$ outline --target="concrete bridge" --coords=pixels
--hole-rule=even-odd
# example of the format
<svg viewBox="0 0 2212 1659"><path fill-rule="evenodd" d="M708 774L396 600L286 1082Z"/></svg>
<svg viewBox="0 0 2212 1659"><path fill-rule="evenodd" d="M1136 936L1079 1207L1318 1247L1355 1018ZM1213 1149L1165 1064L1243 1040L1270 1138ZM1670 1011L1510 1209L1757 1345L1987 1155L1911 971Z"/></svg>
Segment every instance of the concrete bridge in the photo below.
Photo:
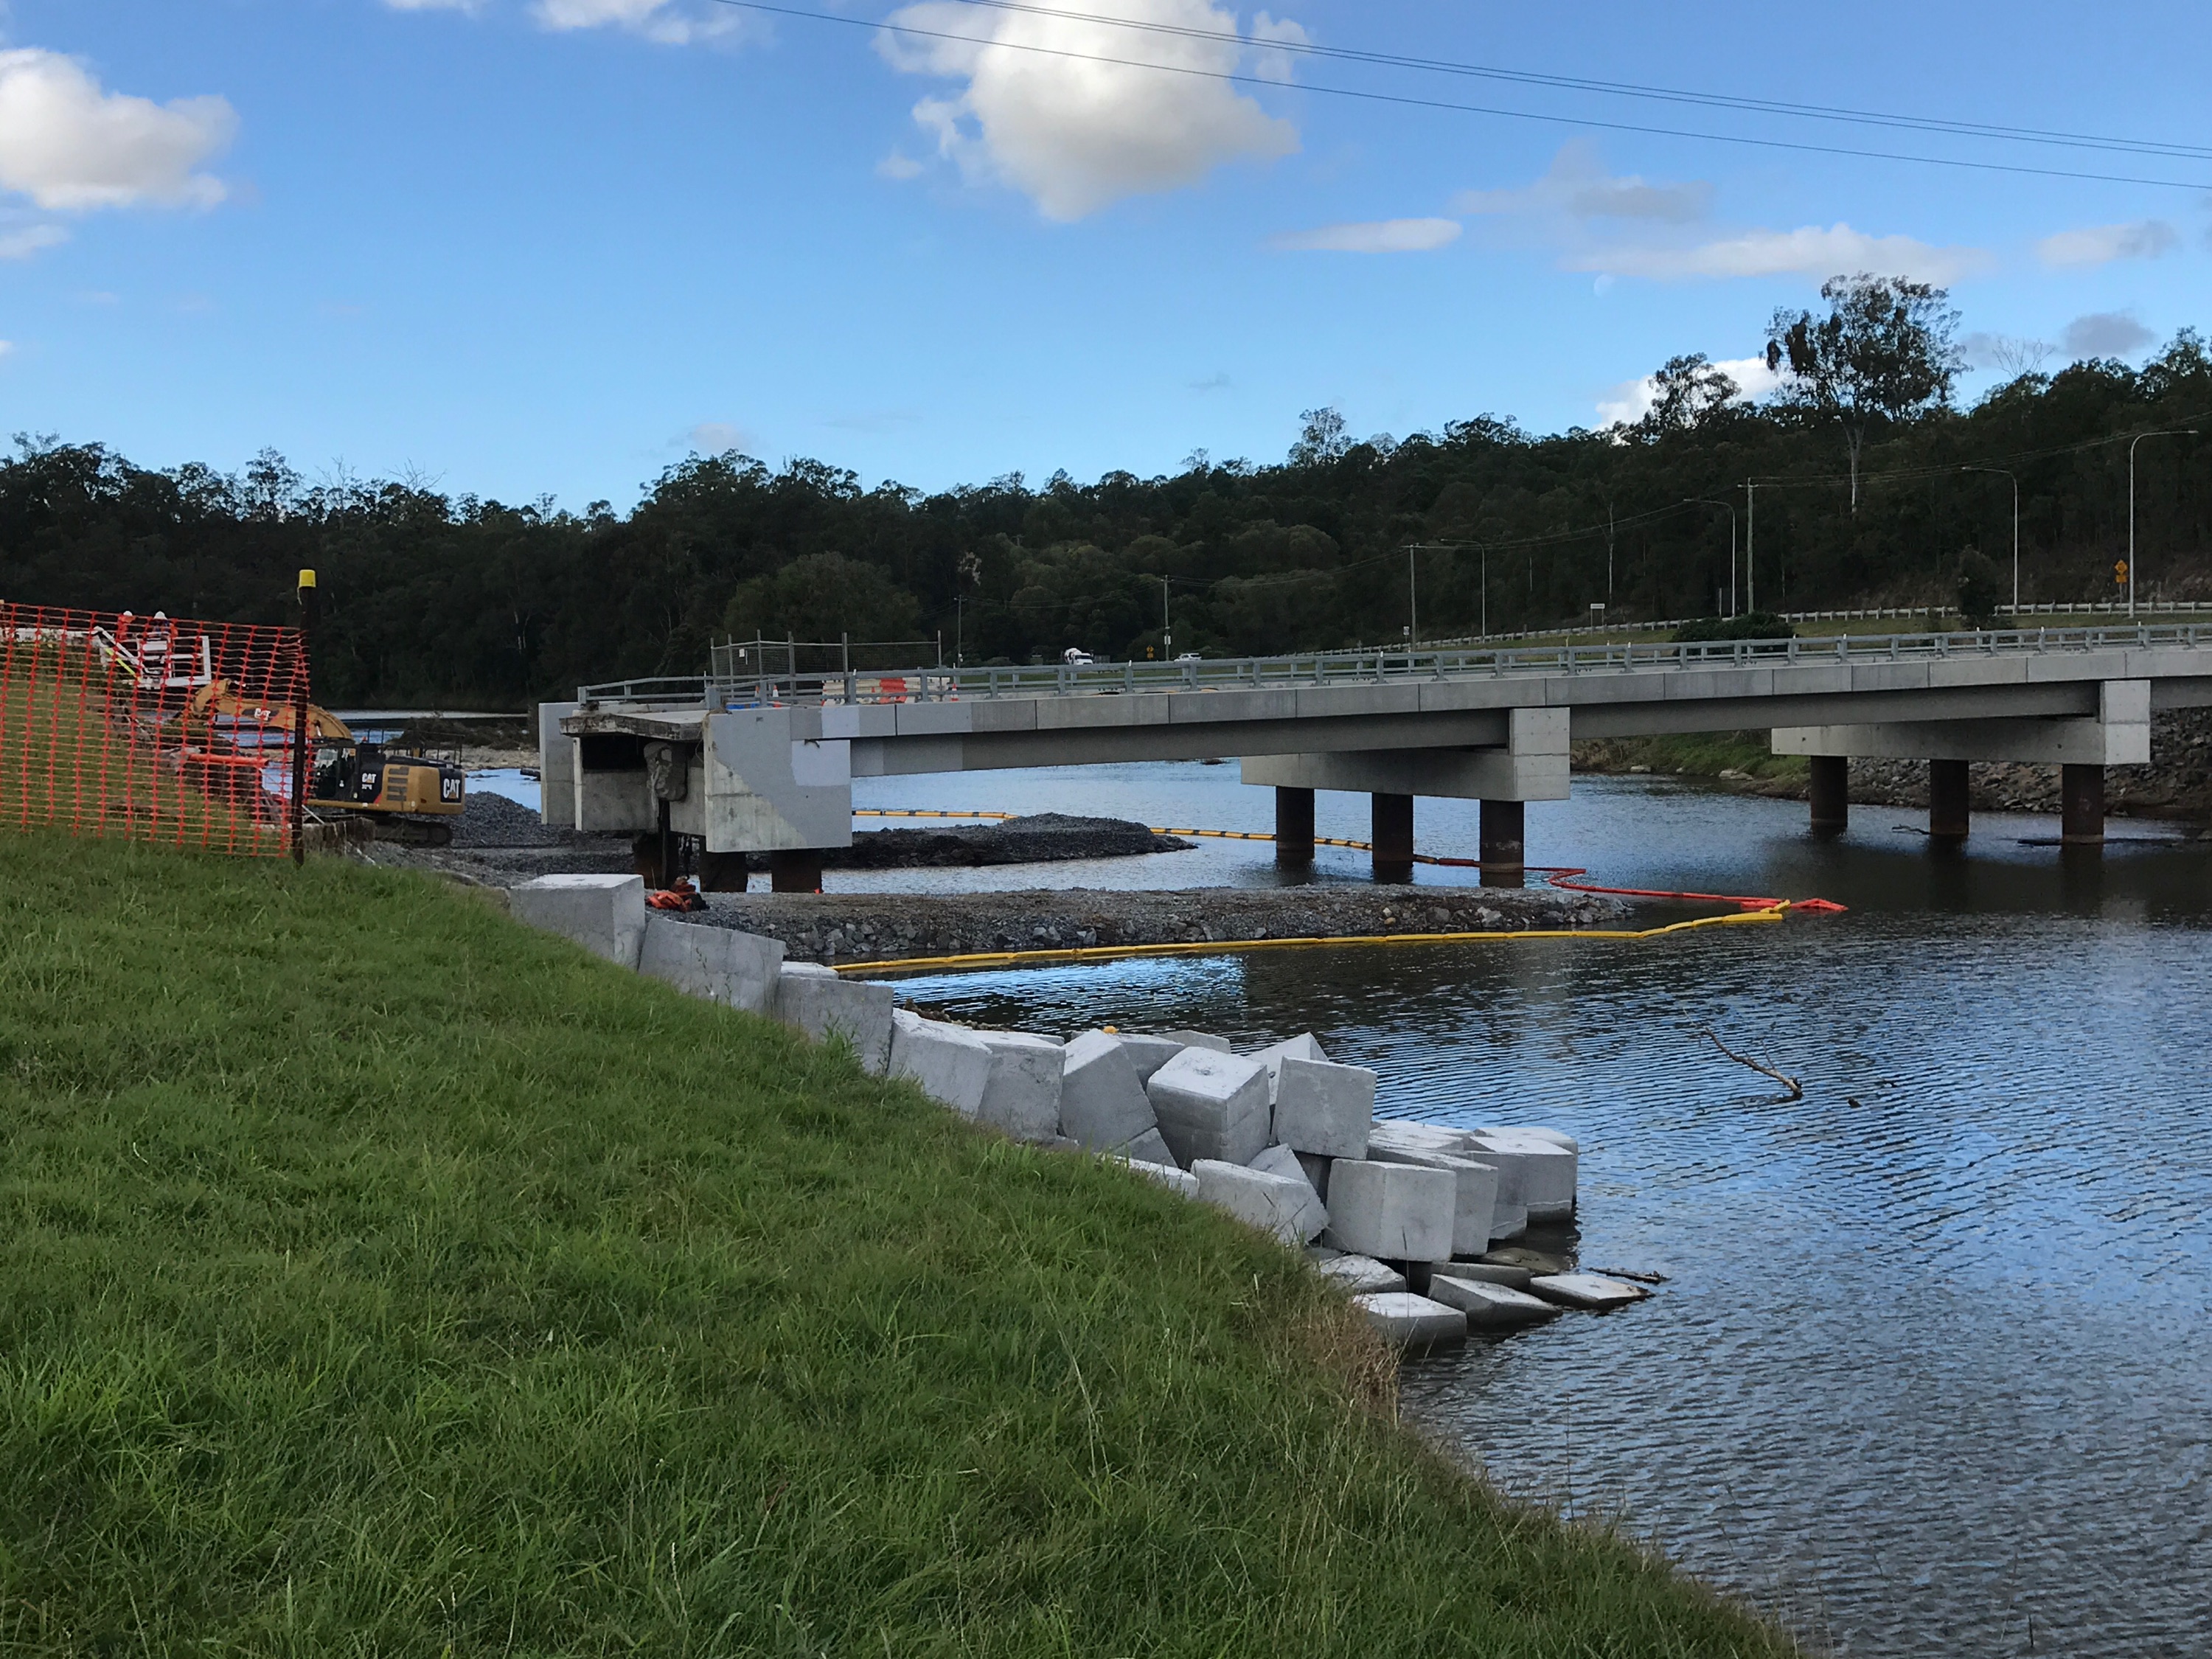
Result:
<svg viewBox="0 0 2212 1659"><path fill-rule="evenodd" d="M743 853L768 852L778 889L811 890L819 883L820 850L850 844L853 778L1146 760L1241 757L1244 781L1276 790L1279 861L1311 862L1316 789L1369 793L1378 878L1410 877L1416 796L1477 799L1485 880L1518 883L1525 802L1566 798L1573 739L1767 729L1775 752L1810 757L1814 828L1843 829L1850 757L1924 759L1931 763L1930 834L1957 841L1969 833L1966 769L1971 761L2038 762L2063 768L2065 839L2091 845L2103 840L2105 767L2148 763L2154 711L2212 705L2212 626L2185 625L1742 641L1337 653L1189 662L631 681L580 688L577 701L540 705L545 822L578 830L698 838L707 885L742 884Z"/></svg>

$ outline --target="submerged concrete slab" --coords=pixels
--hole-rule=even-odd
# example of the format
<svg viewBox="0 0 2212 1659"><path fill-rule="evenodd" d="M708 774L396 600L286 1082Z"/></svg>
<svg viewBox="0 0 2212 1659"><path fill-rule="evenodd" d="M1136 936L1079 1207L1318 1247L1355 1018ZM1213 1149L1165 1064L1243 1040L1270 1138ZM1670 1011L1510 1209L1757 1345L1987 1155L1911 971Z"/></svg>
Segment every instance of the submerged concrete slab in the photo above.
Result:
<svg viewBox="0 0 2212 1659"><path fill-rule="evenodd" d="M843 979L831 969L818 964L785 963L779 978L775 1017L820 1042L842 1036L851 1044L864 1070L882 1076L889 1067L894 997L890 986Z"/></svg>
<svg viewBox="0 0 2212 1659"><path fill-rule="evenodd" d="M1458 1184L1453 1172L1408 1164L1342 1158L1331 1167L1329 1243L1346 1251L1394 1261L1443 1261L1450 1257Z"/></svg>
<svg viewBox="0 0 2212 1659"><path fill-rule="evenodd" d="M1382 1142L1370 1146L1369 1157L1373 1161L1403 1164L1449 1171L1455 1181L1455 1195L1451 1255L1476 1255L1487 1249L1495 1219L1498 1175L1495 1166L1454 1155L1405 1150Z"/></svg>
<svg viewBox="0 0 2212 1659"><path fill-rule="evenodd" d="M979 1031L975 1034L991 1053L990 1070L975 1115L981 1121L1017 1139L1042 1142L1058 1137L1064 1076L1064 1046L1051 1038L1029 1033Z"/></svg>
<svg viewBox="0 0 2212 1659"><path fill-rule="evenodd" d="M783 943L732 929L685 922L662 913L648 910L638 966L640 973L662 981L689 994L758 1015L771 1012L785 953Z"/></svg>
<svg viewBox="0 0 2212 1659"><path fill-rule="evenodd" d="M1467 1317L1462 1311L1416 1294L1402 1291L1357 1294L1351 1299L1382 1338L1401 1349L1419 1349L1464 1338L1467 1331Z"/></svg>
<svg viewBox="0 0 2212 1659"><path fill-rule="evenodd" d="M1217 1159L1199 1158L1190 1170L1198 1181L1199 1197L1294 1247L1304 1243L1325 1226L1328 1214L1303 1179L1291 1179Z"/></svg>
<svg viewBox="0 0 2212 1659"><path fill-rule="evenodd" d="M1063 1077L1060 1103L1060 1132L1092 1151L1110 1152L1125 1146L1156 1124L1153 1108L1127 1050L1115 1035L1088 1030L1071 1041L1063 1049Z"/></svg>
<svg viewBox="0 0 2212 1659"><path fill-rule="evenodd" d="M638 968L647 928L643 881L638 875L543 875L511 890L510 914L528 925L563 936L603 958L632 969Z"/></svg>
<svg viewBox="0 0 2212 1659"><path fill-rule="evenodd" d="M1594 1273L1577 1273L1552 1275L1539 1275L1531 1279L1529 1289L1534 1295L1565 1306L1593 1310L1605 1310L1644 1299L1650 1294L1644 1287Z"/></svg>
<svg viewBox="0 0 2212 1659"><path fill-rule="evenodd" d="M1156 1072L1146 1088L1160 1130L1181 1164L1188 1168L1202 1158L1246 1165L1268 1144L1270 1117L1265 1069L1245 1057L1194 1046L1187 1048Z"/></svg>
<svg viewBox="0 0 2212 1659"><path fill-rule="evenodd" d="M1407 1286L1404 1275L1382 1262L1368 1256L1347 1254L1318 1263L1316 1270L1351 1294L1370 1294L1403 1291Z"/></svg>
<svg viewBox="0 0 2212 1659"><path fill-rule="evenodd" d="M1308 1238L1316 1236L1327 1224L1327 1211L1322 1196L1308 1177L1297 1153L1279 1145L1267 1147L1254 1159L1249 1167L1261 1172L1277 1176L1297 1182L1310 1196L1310 1213L1301 1220L1312 1223L1304 1230Z"/></svg>
<svg viewBox="0 0 2212 1659"><path fill-rule="evenodd" d="M1279 1141L1300 1152L1333 1158L1360 1158L1365 1154L1370 1138L1377 1076L1372 1070L1292 1054L1280 1057L1275 1069L1273 1134Z"/></svg>
<svg viewBox="0 0 2212 1659"><path fill-rule="evenodd" d="M1533 1126L1484 1126L1476 1128L1470 1133L1477 1136L1524 1136L1547 1140L1568 1151L1579 1153L1579 1142L1576 1138L1553 1128Z"/></svg>
<svg viewBox="0 0 2212 1659"><path fill-rule="evenodd" d="M1432 1299L1462 1310L1470 1327L1498 1328L1531 1324L1558 1316L1560 1308L1517 1289L1440 1272L1431 1274L1427 1292Z"/></svg>
<svg viewBox="0 0 2212 1659"><path fill-rule="evenodd" d="M927 1020L907 1009L894 1009L890 1056L890 1074L914 1080L932 1098L969 1117L976 1117L989 1079L993 1059L992 1050L975 1033L963 1027Z"/></svg>
<svg viewBox="0 0 2212 1659"><path fill-rule="evenodd" d="M1158 1164L1134 1158L1127 1160L1129 1168L1139 1174L1188 1198L1197 1199L1200 1195L1200 1184L1196 1176L1171 1164Z"/></svg>

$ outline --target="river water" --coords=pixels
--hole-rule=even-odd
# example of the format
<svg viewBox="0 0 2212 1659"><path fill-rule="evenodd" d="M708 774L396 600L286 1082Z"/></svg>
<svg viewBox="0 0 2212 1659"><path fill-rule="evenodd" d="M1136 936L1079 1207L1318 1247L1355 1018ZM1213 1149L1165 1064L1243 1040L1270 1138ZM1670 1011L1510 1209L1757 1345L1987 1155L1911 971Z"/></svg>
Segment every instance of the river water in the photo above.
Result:
<svg viewBox="0 0 2212 1659"><path fill-rule="evenodd" d="M1378 1071L1381 1111L1451 1122L1528 1121L1565 1128L1583 1142L1580 1231L1554 1237L1587 1264L1667 1274L1650 1302L1468 1345L1405 1368L1408 1418L1480 1462L1499 1486L1581 1516L1608 1518L1834 1650L1852 1655L2207 1655L2212 1638L2212 844L2120 820L2101 859L2021 843L2057 835L2052 819L1983 816L1963 855L1931 848L1911 811L1860 807L1843 840L1813 842L1802 805L1705 793L1657 779L1577 779L1574 800L1528 808L1529 854L1622 885L1832 897L1850 913L1629 943L1583 940L1255 954L906 980L902 990L957 1017L1066 1034L1091 1024L1211 1029L1252 1042L1313 1029L1333 1055ZM1183 764L867 781L859 805L1109 813L1167 825L1269 829L1273 799L1224 767ZM831 890L1273 883L1267 845L1211 842L1191 852L1107 863L970 871L831 872ZM1473 805L1422 800L1422 850L1472 854ZM1802 1102L1720 1057L1695 1034L1705 1027L1804 1080ZM1364 837L1364 800L1323 795L1320 833ZM1323 852L1317 880L1366 880L1362 854Z"/></svg>

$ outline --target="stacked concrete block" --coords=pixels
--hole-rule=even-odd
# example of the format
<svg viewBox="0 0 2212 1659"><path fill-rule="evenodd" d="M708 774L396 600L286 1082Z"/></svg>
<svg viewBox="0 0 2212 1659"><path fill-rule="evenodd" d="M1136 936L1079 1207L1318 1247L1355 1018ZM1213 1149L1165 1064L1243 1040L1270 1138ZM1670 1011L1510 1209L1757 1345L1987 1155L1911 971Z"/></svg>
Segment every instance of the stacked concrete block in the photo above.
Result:
<svg viewBox="0 0 2212 1659"><path fill-rule="evenodd" d="M1548 1136L1516 1130L1491 1130L1474 1134L1470 1156L1499 1164L1502 1173L1510 1165L1517 1187L1517 1196L1533 1222L1556 1222L1571 1219L1575 1211L1579 1153Z"/></svg>
<svg viewBox="0 0 2212 1659"><path fill-rule="evenodd" d="M647 927L643 881L636 875L563 874L539 877L516 888L510 894L510 914L528 925L566 937L595 954L628 969L637 969Z"/></svg>
<svg viewBox="0 0 2212 1659"><path fill-rule="evenodd" d="M1130 1059L1140 1083L1147 1083L1153 1073L1187 1045L1168 1036L1140 1034L1118 1033L1119 1041Z"/></svg>
<svg viewBox="0 0 2212 1659"><path fill-rule="evenodd" d="M1570 1152L1578 1153L1579 1145L1577 1139L1553 1128L1525 1126L1520 1127L1489 1126L1477 1127L1470 1133L1477 1136L1490 1136L1498 1135L1529 1137L1549 1141Z"/></svg>
<svg viewBox="0 0 2212 1659"><path fill-rule="evenodd" d="M1129 1169L1159 1184L1167 1187L1186 1197L1195 1199L1200 1196L1200 1182L1195 1176L1171 1164L1161 1164L1132 1158L1128 1163Z"/></svg>
<svg viewBox="0 0 2212 1659"><path fill-rule="evenodd" d="M1249 1057L1264 1066L1268 1072L1271 1100L1279 1090L1282 1061L1291 1057L1313 1061L1325 1061L1328 1058L1316 1038L1307 1033L1253 1053Z"/></svg>
<svg viewBox="0 0 2212 1659"><path fill-rule="evenodd" d="M1376 1074L1369 1069L1292 1054L1279 1058L1275 1069L1273 1130L1275 1139L1297 1151L1328 1158L1361 1158L1366 1155L1373 1126L1372 1111L1377 1081Z"/></svg>
<svg viewBox="0 0 2212 1659"><path fill-rule="evenodd" d="M1477 1256L1489 1249L1494 1222L1498 1175L1495 1167L1449 1154L1405 1150L1383 1142L1370 1146L1370 1159L1445 1170L1452 1174L1457 1185L1451 1254L1461 1256Z"/></svg>
<svg viewBox="0 0 2212 1659"><path fill-rule="evenodd" d="M689 994L752 1013L771 1013L786 953L783 943L732 929L681 921L660 912L647 911L638 966L640 973L660 980Z"/></svg>
<svg viewBox="0 0 2212 1659"><path fill-rule="evenodd" d="M1326 1202L1328 1192L1329 1171L1334 1160L1329 1157L1297 1151L1295 1155L1308 1181Z"/></svg>
<svg viewBox="0 0 2212 1659"><path fill-rule="evenodd" d="M1200 1158L1190 1168L1198 1182L1198 1197L1293 1246L1301 1245L1326 1225L1327 1215L1304 1180L1283 1177L1218 1159Z"/></svg>
<svg viewBox="0 0 2212 1659"><path fill-rule="evenodd" d="M1189 1169L1200 1159L1218 1160L1239 1165L1249 1164L1269 1142L1270 1114L1265 1069L1249 1059L1204 1048L1188 1047L1158 1070L1146 1088L1161 1133L1182 1164Z"/></svg>
<svg viewBox="0 0 2212 1659"><path fill-rule="evenodd" d="M1072 1040L1063 1049L1063 1073L1060 1104L1060 1133L1091 1151L1113 1152L1126 1147L1155 1126L1154 1109L1127 1049L1115 1034L1090 1030Z"/></svg>
<svg viewBox="0 0 2212 1659"><path fill-rule="evenodd" d="M889 1067L894 994L890 986L844 979L826 966L786 962L779 977L775 1017L820 1042L841 1036L851 1043L863 1068L873 1074L883 1075Z"/></svg>
<svg viewBox="0 0 2212 1659"><path fill-rule="evenodd" d="M1328 1243L1341 1250L1390 1261L1443 1261L1451 1255L1458 1188L1454 1172L1409 1164L1340 1158L1331 1168Z"/></svg>
<svg viewBox="0 0 2212 1659"><path fill-rule="evenodd" d="M1383 1340L1401 1349L1416 1350L1463 1338L1467 1331L1467 1317L1462 1311L1416 1294L1401 1291L1354 1295L1352 1302Z"/></svg>
<svg viewBox="0 0 2212 1659"><path fill-rule="evenodd" d="M978 1120L1018 1140L1043 1142L1058 1137L1064 1077L1065 1054L1062 1045L1048 1037L1024 1033L984 1031L975 1034L991 1053L989 1073L975 1115Z"/></svg>
<svg viewBox="0 0 2212 1659"><path fill-rule="evenodd" d="M1522 1177L1518 1161L1510 1165L1479 1150L1474 1132L1405 1120L1377 1119L1370 1133L1370 1147L1398 1152L1459 1158L1489 1165L1498 1172L1488 1231L1490 1243L1499 1243L1522 1236L1529 1220L1522 1194Z"/></svg>
<svg viewBox="0 0 2212 1659"><path fill-rule="evenodd" d="M1471 1131L1411 1120L1376 1118L1371 1126L1370 1139L1408 1150L1467 1156L1474 1137Z"/></svg>
<svg viewBox="0 0 2212 1659"><path fill-rule="evenodd" d="M1140 1160L1176 1167L1174 1153L1155 1127L1147 1130L1129 1142L1121 1152L1121 1155L1133 1161Z"/></svg>
<svg viewBox="0 0 2212 1659"><path fill-rule="evenodd" d="M1178 1049L1193 1047L1206 1048L1224 1054L1232 1053L1232 1046L1227 1039L1210 1034L1186 1030L1178 1030L1162 1034L1163 1040L1174 1042Z"/></svg>
<svg viewBox="0 0 2212 1659"><path fill-rule="evenodd" d="M1262 1173L1278 1176L1297 1182L1310 1196L1310 1218L1312 1221L1304 1236L1310 1238L1318 1234L1326 1225L1327 1213L1324 1201L1319 1191L1309 1179L1296 1153L1287 1147L1275 1146L1265 1149L1248 1166Z"/></svg>
<svg viewBox="0 0 2212 1659"><path fill-rule="evenodd" d="M1549 1303L1510 1286L1439 1272L1431 1275L1425 1293L1432 1299L1462 1310L1470 1327L1507 1328L1534 1323L1557 1316L1561 1310Z"/></svg>
<svg viewBox="0 0 2212 1659"><path fill-rule="evenodd" d="M1360 1255L1341 1255L1318 1265L1316 1271L1350 1294L1384 1293L1407 1290L1406 1277L1383 1262Z"/></svg>
<svg viewBox="0 0 2212 1659"><path fill-rule="evenodd" d="M993 1071L994 1050L978 1034L959 1026L925 1019L906 1009L894 1010L888 1066L891 1075L912 1079L929 1097L969 1117L978 1116ZM1054 1127L1048 1124L1043 1133L1053 1133Z"/></svg>

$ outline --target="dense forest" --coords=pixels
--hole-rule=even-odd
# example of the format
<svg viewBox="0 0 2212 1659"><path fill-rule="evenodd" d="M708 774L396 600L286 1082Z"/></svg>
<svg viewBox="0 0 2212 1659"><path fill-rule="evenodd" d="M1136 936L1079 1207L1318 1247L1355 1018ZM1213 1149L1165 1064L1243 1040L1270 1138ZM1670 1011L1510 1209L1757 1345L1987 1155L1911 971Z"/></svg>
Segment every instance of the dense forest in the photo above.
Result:
<svg viewBox="0 0 2212 1659"><path fill-rule="evenodd" d="M667 470L626 516L599 502L580 514L447 495L403 483L311 484L271 453L235 477L197 465L149 471L98 446L24 437L0 469L0 599L258 622L286 619L295 569L319 568L325 611L315 652L319 694L326 699L514 707L589 680L702 670L710 641L728 637L931 641L890 654L981 661L1050 659L1068 645L1115 657L1161 651L1164 598L1178 651L1243 653L1402 641L1413 585L1424 640L1587 621L1594 602L1616 620L1702 617L1726 604L1732 532L1749 542L1745 481L1755 480L1756 598L1760 610L1951 602L1965 577L2010 588L2012 488L1998 468L2017 477L2024 599L2110 599L2128 538L2128 440L2162 428L2204 427L2140 446L2136 507L2142 597L2212 599L2212 354L2186 329L2140 370L2111 360L2019 375L1966 410L1953 404L1948 313L1929 313L1934 385L1862 375L1857 399L1818 380L1821 344L1807 325L1842 325L1777 317L1770 359L1791 358L1794 390L1753 404L1701 358L1676 358L1656 377L1653 410L1637 424L1540 436L1486 415L1401 439L1352 440L1334 410L1309 410L1298 445L1279 464L1191 458L1174 476L1026 482L1018 474L930 495L804 459L773 469L745 455L695 456Z"/></svg>

